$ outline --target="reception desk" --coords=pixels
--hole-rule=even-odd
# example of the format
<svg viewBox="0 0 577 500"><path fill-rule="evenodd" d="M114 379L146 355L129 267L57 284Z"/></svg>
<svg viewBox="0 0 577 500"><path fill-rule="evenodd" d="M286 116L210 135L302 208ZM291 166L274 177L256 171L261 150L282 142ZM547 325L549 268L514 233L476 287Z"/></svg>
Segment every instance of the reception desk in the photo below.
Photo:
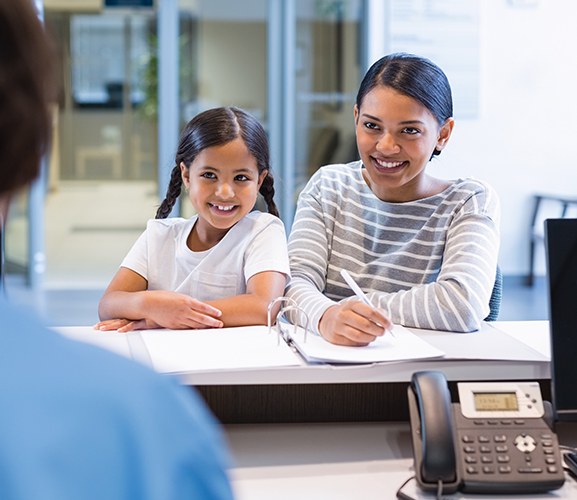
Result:
<svg viewBox="0 0 577 500"><path fill-rule="evenodd" d="M548 340L548 323L544 321L525 322L497 322L485 325L482 331L466 334L427 331L411 329L414 334L444 352L445 356L433 359L409 360L403 362L344 365L307 363L298 353L294 353L295 363L289 366L261 366L253 368L245 365L242 369L193 369L175 374L183 384L193 386L201 393L216 416L223 423L365 422L384 421L406 421L408 417L406 389L411 376L415 371L434 369L444 373L453 391L456 381L491 380L536 380L540 382L544 398L549 400L550 356ZM155 367L140 331L126 335L95 332L80 327L60 329L63 333L74 338L94 342ZM222 351L240 348L222 344Z"/></svg>
<svg viewBox="0 0 577 500"><path fill-rule="evenodd" d="M335 365L307 363L295 353L298 362L290 366L265 367L222 370L193 370L176 374L184 384L197 387L215 414L222 422L233 458L230 475L236 498L240 500L349 499L358 497L368 500L394 499L397 489L414 474L406 396L410 376L418 370L441 370L454 390L457 381L508 380L539 380L544 399L549 399L550 357L547 322L541 321L495 322L477 334L454 334L413 330L418 335L447 353L443 358L364 365ZM139 332L125 336L93 335L82 328L61 329L66 336L94 343L145 363L154 365ZM530 496L535 500L577 498L577 483L569 474L561 490ZM567 446L577 446L577 427L569 422L556 425L560 443ZM402 491L416 499L432 499L432 494L423 494L412 480ZM459 492L448 499L525 498L529 496L468 496Z"/></svg>

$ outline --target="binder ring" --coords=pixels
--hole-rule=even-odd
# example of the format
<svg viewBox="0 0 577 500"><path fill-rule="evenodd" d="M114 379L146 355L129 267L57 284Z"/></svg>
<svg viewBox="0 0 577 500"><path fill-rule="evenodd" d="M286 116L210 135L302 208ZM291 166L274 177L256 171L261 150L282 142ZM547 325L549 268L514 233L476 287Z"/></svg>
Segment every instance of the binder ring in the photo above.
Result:
<svg viewBox="0 0 577 500"><path fill-rule="evenodd" d="M278 297L269 303L267 310L267 320L268 332L270 335L273 324L272 319L272 310L276 305L280 303L282 304L287 303L292 306L298 308L297 302L290 298L286 297ZM277 316L277 322L278 324L278 319L281 315L283 307L281 304L281 308Z"/></svg>
<svg viewBox="0 0 577 500"><path fill-rule="evenodd" d="M309 326L309 319L307 314L299 307L295 305L289 305L282 308L279 312L277 324L277 346L280 342L281 335L288 342L287 336L282 332L282 323L286 323L287 327L291 324L288 320L284 321L285 322L281 321L286 312L294 311L305 318L304 327L304 333L303 342L306 343L307 339L308 332ZM293 337L296 337L297 330L299 325L300 321L293 321L294 330Z"/></svg>
<svg viewBox="0 0 577 500"><path fill-rule="evenodd" d="M268 333L270 334L274 325L272 321L272 310L278 303L287 305L282 305L277 315L276 327L277 331L277 345L279 345L281 336L285 341L289 340L283 332L282 330L281 323L286 323L288 326L291 322L285 318L285 321L281 321L286 312L295 311L299 317L298 319L304 318L304 342L306 343L309 327L309 318L305 311L292 299L287 297L280 297L270 302L267 312L267 319ZM296 335L298 324L303 322L301 321L294 321L294 335Z"/></svg>

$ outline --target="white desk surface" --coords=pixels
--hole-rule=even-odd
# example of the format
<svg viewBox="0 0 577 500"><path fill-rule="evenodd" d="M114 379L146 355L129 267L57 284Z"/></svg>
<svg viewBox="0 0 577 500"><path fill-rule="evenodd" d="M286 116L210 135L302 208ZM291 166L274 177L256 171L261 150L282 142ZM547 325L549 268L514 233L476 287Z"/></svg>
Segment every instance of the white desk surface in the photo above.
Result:
<svg viewBox="0 0 577 500"><path fill-rule="evenodd" d="M409 428L408 423L352 423L332 424L288 424L230 425L225 428L235 463L231 471L233 487L238 500L322 500L326 499L339 500L361 499L366 500L392 500L401 484L414 473ZM515 500L520 498L537 500L577 498L577 482L569 476L561 489L545 494L526 496L471 495L467 496L460 493L444 497L454 499L500 499ZM412 481L402 490L417 499L432 499L432 495L422 493Z"/></svg>
<svg viewBox="0 0 577 500"><path fill-rule="evenodd" d="M485 333L463 334L444 332L435 332L412 329L414 333L445 352L458 355L467 350L492 350L502 355L504 359L433 359L369 365L346 365L308 364L297 355L300 361L298 366L233 370L200 371L178 374L179 379L186 385L246 385L277 384L407 382L415 371L430 369L443 371L448 380L489 380L512 379L540 380L550 378L550 351L548 343L548 321L507 321L490 323ZM151 365L150 357L139 332L120 334L113 332L94 332L88 327L71 327L58 329L66 335L76 339L95 343L142 362Z"/></svg>

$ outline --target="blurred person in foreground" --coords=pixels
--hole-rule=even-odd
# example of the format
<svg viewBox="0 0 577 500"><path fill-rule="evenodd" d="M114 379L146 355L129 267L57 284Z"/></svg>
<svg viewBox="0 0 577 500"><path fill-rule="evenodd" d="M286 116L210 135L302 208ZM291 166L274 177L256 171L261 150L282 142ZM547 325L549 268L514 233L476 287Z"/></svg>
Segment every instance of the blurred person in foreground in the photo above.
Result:
<svg viewBox="0 0 577 500"><path fill-rule="evenodd" d="M1 499L108 499L220 499L233 498L227 473L228 455L218 427L196 393L137 363L90 345L69 340L45 328L29 311L10 304L2 297L0 301L0 484ZM6 219L11 198L38 176L41 157L46 152L50 129L49 104L55 92L51 46L30 0L1 0L0 5L0 222Z"/></svg>

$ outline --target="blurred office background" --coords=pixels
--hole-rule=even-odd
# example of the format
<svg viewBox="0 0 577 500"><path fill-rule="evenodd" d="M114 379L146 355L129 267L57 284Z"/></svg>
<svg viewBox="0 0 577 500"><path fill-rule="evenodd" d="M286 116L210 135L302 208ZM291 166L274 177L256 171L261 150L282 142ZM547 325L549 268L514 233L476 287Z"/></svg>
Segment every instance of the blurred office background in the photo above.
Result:
<svg viewBox="0 0 577 500"><path fill-rule="evenodd" d="M298 194L314 170L326 163L357 159L352 113L358 83L371 63L386 53L404 50L429 57L447 72L454 91L456 127L448 148L429 167L435 175L447 178L473 176L494 185L502 200L502 241L500 264L505 276L504 313L514 317L513 308L523 317L547 315L542 279L545 265L542 243L537 239L534 270L538 278L532 288L524 284L530 268L529 249L535 194L544 193L557 197L577 198L577 171L573 154L574 118L577 114L577 64L570 58L570 48L577 45L577 4L571 0L189 0L40 0L46 27L56 39L62 92L53 108L54 136L42 179L13 203L5 237L8 295L37 306L56 323L95 322L97 299L164 196L180 129L195 113L214 106L238 105L260 118L269 133L279 206L289 230ZM561 205L554 200L544 200L536 220L537 234L543 217L560 215ZM188 216L191 209L183 203L180 214ZM565 216L577 215L570 206Z"/></svg>

